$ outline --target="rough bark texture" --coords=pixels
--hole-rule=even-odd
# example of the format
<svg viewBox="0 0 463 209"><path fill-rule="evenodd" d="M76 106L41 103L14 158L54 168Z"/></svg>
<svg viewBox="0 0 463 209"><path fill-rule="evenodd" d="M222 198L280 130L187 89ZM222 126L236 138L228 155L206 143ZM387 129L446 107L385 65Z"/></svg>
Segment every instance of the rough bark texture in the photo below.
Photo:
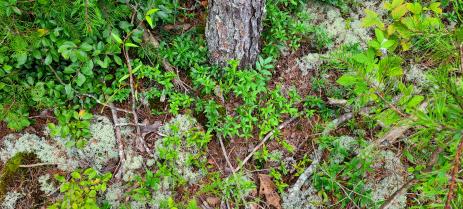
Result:
<svg viewBox="0 0 463 209"><path fill-rule="evenodd" d="M262 19L265 8L265 0L209 0L209 12L206 31L206 36L211 62L222 66L226 65L229 60L233 59L240 60L240 67L250 66L254 64L260 51L259 42L262 29Z"/></svg>

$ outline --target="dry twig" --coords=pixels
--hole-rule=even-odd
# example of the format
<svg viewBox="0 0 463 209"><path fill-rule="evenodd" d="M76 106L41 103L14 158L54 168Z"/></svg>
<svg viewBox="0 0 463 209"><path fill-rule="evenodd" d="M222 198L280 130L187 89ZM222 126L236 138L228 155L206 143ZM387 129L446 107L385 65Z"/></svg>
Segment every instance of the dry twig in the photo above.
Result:
<svg viewBox="0 0 463 209"><path fill-rule="evenodd" d="M217 134L217 139L218 137L221 147L222 151L228 165L233 173L235 173L235 169L231 163L231 162L226 151L223 141L221 136Z"/></svg>
<svg viewBox="0 0 463 209"><path fill-rule="evenodd" d="M446 209L450 209L451 207L451 202L453 198L453 195L456 184L456 176L458 173L459 168L460 164L460 156L463 149L463 136L460 140L455 157L452 172L451 176L451 180L449 184L449 190L446 201L445 208Z"/></svg>
<svg viewBox="0 0 463 209"><path fill-rule="evenodd" d="M266 143L265 142L275 134L275 130L273 130L267 134L264 138L251 152L234 171L235 172L239 171L250 159L255 153L258 149L259 150L262 145ZM281 130L300 116L300 113L299 115L295 116L284 122L278 126L278 130Z"/></svg>
<svg viewBox="0 0 463 209"><path fill-rule="evenodd" d="M123 45L122 50L123 54L126 61L126 63L129 73L129 81L131 94L132 102L131 100L132 106L131 104L132 109L132 113L135 125L139 123L137 111L136 113L136 94L134 86L133 71L131 64L130 58L127 51ZM137 143L136 141L137 148L141 151L146 151L147 153L151 153L145 142L143 138L142 138L140 126L137 125L136 127Z"/></svg>
<svg viewBox="0 0 463 209"><path fill-rule="evenodd" d="M62 165L59 163L34 163L36 164L20 165L18 166L21 168L29 168L42 166L57 165Z"/></svg>
<svg viewBox="0 0 463 209"><path fill-rule="evenodd" d="M123 143L121 134L120 127L115 125L115 127L114 125L116 139L118 146L119 162L120 166L115 176L117 179L121 179L122 175L122 168L125 163L125 159ZM114 124L118 124L118 119L116 109L115 109L113 104L111 103L110 102L109 106L111 110L113 121Z"/></svg>

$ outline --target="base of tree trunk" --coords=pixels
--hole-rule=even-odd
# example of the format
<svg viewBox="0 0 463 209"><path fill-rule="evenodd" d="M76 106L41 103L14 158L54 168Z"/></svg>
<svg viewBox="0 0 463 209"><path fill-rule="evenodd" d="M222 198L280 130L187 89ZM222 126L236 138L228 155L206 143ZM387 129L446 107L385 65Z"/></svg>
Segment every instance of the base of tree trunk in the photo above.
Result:
<svg viewBox="0 0 463 209"><path fill-rule="evenodd" d="M209 0L209 11L206 32L206 36L209 52L210 59L213 64L217 64L223 66L227 64L229 60L235 59L240 61L239 67L246 67L254 65L260 50L259 43L262 30L262 20L265 9L265 0Z"/></svg>

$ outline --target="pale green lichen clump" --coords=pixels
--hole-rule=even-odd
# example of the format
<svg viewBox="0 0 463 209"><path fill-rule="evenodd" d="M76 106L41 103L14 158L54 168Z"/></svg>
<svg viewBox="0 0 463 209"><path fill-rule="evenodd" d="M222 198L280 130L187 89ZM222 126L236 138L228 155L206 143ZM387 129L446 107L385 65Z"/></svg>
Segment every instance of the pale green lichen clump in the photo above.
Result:
<svg viewBox="0 0 463 209"><path fill-rule="evenodd" d="M122 166L121 168L123 172L123 179L124 181L128 181L133 180L134 177L138 175L136 171L142 168L144 161L143 157L139 155L131 149L129 149L125 151L125 158L126 158L125 162Z"/></svg>
<svg viewBox="0 0 463 209"><path fill-rule="evenodd" d="M6 194L1 206L2 209L14 209L16 208L16 204L19 199L25 196L23 194L16 192L9 192Z"/></svg>
<svg viewBox="0 0 463 209"><path fill-rule="evenodd" d="M134 180L134 177L141 175L143 165L145 164L152 172L156 172L158 162L165 164L169 164L175 174L175 178L181 178L181 181L191 184L195 183L204 176L202 172L194 168L188 161L192 155L196 155L201 152L202 148L193 143L188 143L188 138L195 134L203 132L196 119L188 115L179 115L158 129L158 133L161 137L156 140L153 150L152 157L148 158L144 158L131 148L127 147L125 151L125 155L126 159L124 164L121 168L123 172L123 181L128 182ZM160 208L160 204L166 201L174 195L178 179L174 179L174 176L161 176L156 191L153 191L151 197L145 201L131 201L127 203L131 208ZM128 188L123 184L119 183L114 185L109 186L106 196L106 200L114 207L119 207L123 201L124 193ZM133 137L133 129L129 128L124 128L123 133L123 137L126 141ZM175 158L166 158L165 152L175 152ZM177 140L178 143L172 143L172 140ZM204 155L200 159L205 160Z"/></svg>
<svg viewBox="0 0 463 209"><path fill-rule="evenodd" d="M408 174L404 166L401 162L399 158L397 158L393 152L389 151L381 151L376 159L374 164L371 167L375 170L382 170L384 177L379 180L372 178L367 179L366 188L372 190L372 200L378 203L385 200L392 194L399 189L405 184L406 178ZM390 205L389 209L402 209L406 207L406 194L402 194L395 198Z"/></svg>
<svg viewBox="0 0 463 209"><path fill-rule="evenodd" d="M89 165L97 170L101 170L108 162L110 160L118 157L117 146L113 125L111 121L106 117L100 116L96 116L93 122L90 127L90 131L92 135L92 137L88 142L86 146L82 149L77 149L78 157L82 163Z"/></svg>
<svg viewBox="0 0 463 209"><path fill-rule="evenodd" d="M40 161L44 163L56 164L59 169L65 171L71 171L79 167L92 167L100 171L108 162L110 160L118 157L116 142L112 123L108 118L101 116L96 116L90 127L92 137L83 149L79 149L74 147L68 148L65 146L66 140L73 140L71 139L63 139L58 137L51 140L45 139L32 134L27 133L19 136L19 138L15 135L9 135L4 138L2 149L0 149L0 160L5 162L16 154L19 153L34 153Z"/></svg>
<svg viewBox="0 0 463 209"><path fill-rule="evenodd" d="M73 160L67 158L66 149L63 144L59 143L53 143L37 136L38 135L28 134L27 133L17 138L13 135L9 135L4 138L2 149L0 151L0 159L5 163L12 157L18 153L31 153L35 154L40 161L45 163L56 164L60 170L74 170L77 166L77 162Z"/></svg>
<svg viewBox="0 0 463 209"><path fill-rule="evenodd" d="M38 181L40 185L40 190L44 192L46 194L44 195L49 195L56 191L57 191L57 187L50 182L50 175L48 174L46 174L39 177Z"/></svg>
<svg viewBox="0 0 463 209"><path fill-rule="evenodd" d="M329 54L340 48L341 46L358 44L360 47L365 48L369 40L371 40L371 32L366 28L362 27L361 19L364 15L364 8L374 9L377 3L366 1L363 4L358 10L360 12L352 12L347 19L343 17L340 9L326 3L315 1L309 1L307 4L307 11L313 17L310 23L314 25L320 26L325 29L328 37L332 40L332 44L323 46L329 50L325 54L313 53L309 53L298 61L298 66L304 76L311 70L317 70L324 62L323 57L329 57Z"/></svg>

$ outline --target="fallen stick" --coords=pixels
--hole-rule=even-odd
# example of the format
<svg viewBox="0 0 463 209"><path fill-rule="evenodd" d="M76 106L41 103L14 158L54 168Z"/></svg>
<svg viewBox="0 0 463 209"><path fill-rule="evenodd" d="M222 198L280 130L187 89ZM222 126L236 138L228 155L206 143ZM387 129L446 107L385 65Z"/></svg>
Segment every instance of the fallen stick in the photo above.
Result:
<svg viewBox="0 0 463 209"><path fill-rule="evenodd" d="M29 168L42 166L57 165L62 165L59 163L36 163L36 164L20 165L18 166L21 168Z"/></svg>
<svg viewBox="0 0 463 209"><path fill-rule="evenodd" d="M379 209L384 209L389 208L389 207L393 202L393 201L396 197L400 196L405 192L413 185L419 181L415 178L413 178L408 181L400 188L396 191L381 205Z"/></svg>
<svg viewBox="0 0 463 209"><path fill-rule="evenodd" d="M221 136L217 134L217 136L219 140L223 154L225 158L228 165L233 173L235 173L235 170L229 159L228 155L225 148L223 141Z"/></svg>
<svg viewBox="0 0 463 209"><path fill-rule="evenodd" d="M119 159L120 166L115 175L116 179L121 179L122 177L122 170L123 166L125 163L125 159L123 143L121 133L120 126L115 126L117 125L114 126L116 139L118 145L118 149ZM119 124L116 110L113 104L109 102L109 106L111 110L113 121L114 124Z"/></svg>
<svg viewBox="0 0 463 209"><path fill-rule="evenodd" d="M400 196L410 188L410 187L419 182L415 175L414 177L409 180L400 188L396 191L389 197L385 200L385 202L381 205L379 209L384 209L388 208L392 204L393 200L399 196ZM435 151L433 152L428 163L426 168L422 171L426 173L431 172L433 166L437 161L439 155L444 149L440 147Z"/></svg>
<svg viewBox="0 0 463 209"><path fill-rule="evenodd" d="M129 80L131 96L131 105L134 124L138 124L139 123L137 111L136 113L136 94L134 86L133 71L131 64L130 58L127 51L123 45L122 50L125 59L129 74ZM137 138L136 145L139 151L146 151L147 153L151 153L143 138L142 138L140 126L136 125L136 134Z"/></svg>
<svg viewBox="0 0 463 209"><path fill-rule="evenodd" d="M320 161L323 153L323 149L322 148L318 148L314 153L313 160L310 166L306 168L302 174L299 177L295 184L288 190L290 196L292 195L296 195L297 192L301 189L304 184L315 171ZM342 115L332 121L326 126L321 135L325 136L329 135L331 131L332 131L342 124L349 120L353 118L354 114L354 113L350 112ZM369 111L370 107L365 107L360 110L360 112L364 112L364 113Z"/></svg>
<svg viewBox="0 0 463 209"><path fill-rule="evenodd" d="M267 134L264 138L251 152L233 172L236 172L240 170L250 159L255 153L256 151L260 149L260 148L275 132L275 130L273 130ZM293 117L279 125L277 129L280 130L282 129L299 117L301 114L298 115L294 117Z"/></svg>

